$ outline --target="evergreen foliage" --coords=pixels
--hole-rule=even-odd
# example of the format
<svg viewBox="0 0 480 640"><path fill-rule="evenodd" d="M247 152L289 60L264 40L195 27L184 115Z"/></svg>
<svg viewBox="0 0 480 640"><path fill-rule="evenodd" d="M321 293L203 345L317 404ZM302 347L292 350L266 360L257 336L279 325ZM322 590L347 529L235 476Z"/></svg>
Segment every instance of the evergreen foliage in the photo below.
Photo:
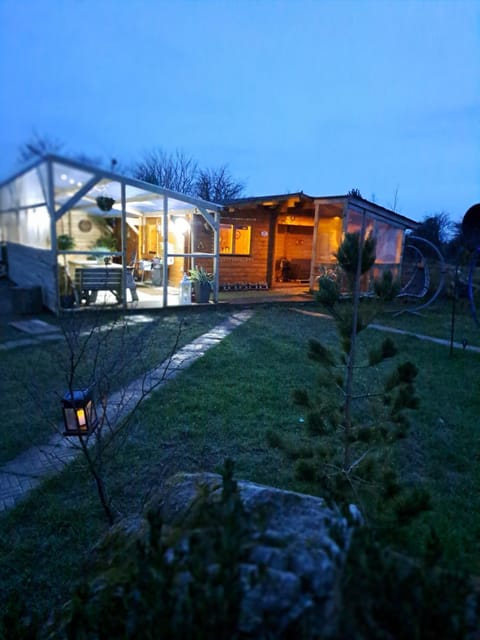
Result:
<svg viewBox="0 0 480 640"><path fill-rule="evenodd" d="M351 279L355 278L358 260L360 234L356 232L351 233L346 233L344 238L338 250L334 255L342 269L347 275ZM363 247L361 257L361 265L360 269L361 275L367 272L374 264L376 257L376 239L370 234L363 240Z"/></svg>
<svg viewBox="0 0 480 640"><path fill-rule="evenodd" d="M81 583L74 595L51 625L46 638L133 638L140 640L167 638L178 640L207 639L229 640L236 637L243 589L240 577L241 562L245 552L248 522L233 475L233 462L227 459L222 470L223 486L221 499L218 503L202 502L202 508L197 510L194 523L188 529L176 532L172 543L172 532L166 531L156 512L148 513L148 533L129 550L121 544L111 550L108 565L92 581Z"/></svg>
<svg viewBox="0 0 480 640"><path fill-rule="evenodd" d="M401 288L400 281L393 278L393 273L389 270L385 270L379 278L375 279L373 285L374 291L378 298L385 302L393 300L398 294Z"/></svg>
<svg viewBox="0 0 480 640"><path fill-rule="evenodd" d="M370 313L377 311L377 303L358 299L359 278L375 263L375 239L369 235L362 241L358 233L347 233L336 255L340 266L357 296L341 302L337 281L325 274L320 278L318 300L329 309L335 320L340 341L337 353L317 340L309 340L308 357L318 364L319 373L316 388L295 390L293 401L306 409L305 435L311 439L310 455L297 459L296 471L298 480L317 483L321 494L339 504L357 504L368 521L381 529L386 537L428 508L429 504L422 487L411 486L401 482L397 475L394 462L396 442L406 437L408 430L408 412L420 406L414 385L419 370L412 362L400 362L393 339L386 337L379 347L373 345L368 355L368 362L355 363L356 338L368 325ZM379 287L379 296L386 300L393 289L393 277L385 275ZM377 379L380 375L385 381L373 390L366 372L374 368ZM386 367L391 361L390 372Z"/></svg>
<svg viewBox="0 0 480 640"><path fill-rule="evenodd" d="M408 412L419 407L414 385L419 371L414 363L399 361L396 347L391 338L384 339L380 346L370 350L367 363L355 364L356 337L368 324L366 310L371 312L373 306L359 300L359 279L375 262L375 245L371 238L365 239L359 261L359 234L347 234L336 256L354 293L351 301L340 301L337 282L323 275L319 280L318 300L333 314L340 340L340 349L337 353L315 340L310 340L308 357L317 363L320 371L315 389L294 390L293 401L307 410L306 434L311 440L310 455L296 459L296 476L299 481L316 487L315 491L347 509L353 504L359 507L368 526L361 528L354 537L342 590L342 616L339 637L360 638L464 638L467 625L466 605L470 587L466 576L448 573L433 566L431 559L441 558L441 549L434 530L416 544L417 559L413 560L404 554L403 544L408 537L408 529L413 521L430 509L430 496L424 487L401 479L397 473L395 454L397 443L408 435ZM381 301L391 300L398 288L390 272L376 284L375 291ZM383 388L371 389L365 373L369 368L384 378ZM387 371L386 361L392 361L393 370Z"/></svg>

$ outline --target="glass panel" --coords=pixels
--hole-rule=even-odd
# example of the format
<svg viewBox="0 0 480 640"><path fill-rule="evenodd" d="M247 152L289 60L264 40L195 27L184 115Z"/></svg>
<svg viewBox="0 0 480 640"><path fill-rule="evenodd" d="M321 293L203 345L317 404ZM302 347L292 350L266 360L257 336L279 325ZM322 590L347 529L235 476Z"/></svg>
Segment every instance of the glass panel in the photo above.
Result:
<svg viewBox="0 0 480 640"><path fill-rule="evenodd" d="M42 249L47 249L51 247L50 234L50 221L46 205L38 169L32 169L3 187L0 191L0 210L4 213L0 213L0 237L4 240Z"/></svg>
<svg viewBox="0 0 480 640"><path fill-rule="evenodd" d="M229 224L220 224L220 254L233 254L233 225Z"/></svg>
<svg viewBox="0 0 480 640"><path fill-rule="evenodd" d="M78 427L77 425L76 414L74 409L65 407L63 410L65 419L66 427L67 431L76 431Z"/></svg>
<svg viewBox="0 0 480 640"><path fill-rule="evenodd" d="M348 210L347 229L346 229L348 233L360 233L362 228L363 216L364 215L350 209ZM373 233L374 225L374 220L366 213L365 238L371 233Z"/></svg>
<svg viewBox="0 0 480 640"><path fill-rule="evenodd" d="M18 217L18 231L19 233L18 242L28 246L43 249L51 249L50 224L50 216L46 207L42 207L20 210Z"/></svg>
<svg viewBox="0 0 480 640"><path fill-rule="evenodd" d="M349 233L358 233L361 231L362 223L362 215L358 213L348 209L348 214L346 230Z"/></svg>
<svg viewBox="0 0 480 640"><path fill-rule="evenodd" d="M235 232L235 238L234 253L237 254L247 255L250 253L251 231L251 226L243 226L241 227L236 227Z"/></svg>
<svg viewBox="0 0 480 640"><path fill-rule="evenodd" d="M45 197L39 177L37 169L33 169L18 177L0 189L0 210L3 211L25 207L45 204Z"/></svg>
<svg viewBox="0 0 480 640"><path fill-rule="evenodd" d="M120 252L121 250L121 223L119 218L115 216L106 216L99 213L95 214L87 209L79 208L75 208L66 212L56 223L56 228L57 238L64 235L71 236L74 245L68 248L87 253L99 254L97 257L101 257L100 254Z"/></svg>
<svg viewBox="0 0 480 640"><path fill-rule="evenodd" d="M316 259L320 262L335 262L334 254L337 250L341 240L341 220L338 216L334 218L319 219L318 224L317 249Z"/></svg>
<svg viewBox="0 0 480 640"><path fill-rule="evenodd" d="M53 166L54 193L56 208L57 209L64 205L69 199L73 197L82 186L93 177L94 174L72 167L58 163L54 163ZM86 204L82 198L82 203Z"/></svg>
<svg viewBox="0 0 480 640"><path fill-rule="evenodd" d="M402 231L391 227L387 224L378 222L376 228L377 243L376 254L378 263L399 263L400 259L402 239Z"/></svg>

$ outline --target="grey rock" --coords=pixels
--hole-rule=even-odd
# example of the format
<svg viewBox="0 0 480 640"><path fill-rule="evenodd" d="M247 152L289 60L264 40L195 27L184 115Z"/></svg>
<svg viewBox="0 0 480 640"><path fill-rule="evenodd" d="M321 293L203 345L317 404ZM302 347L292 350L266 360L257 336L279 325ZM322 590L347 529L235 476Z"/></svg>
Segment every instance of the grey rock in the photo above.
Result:
<svg viewBox="0 0 480 640"><path fill-rule="evenodd" d="M244 594L241 611L240 630L261 638L262 626L268 621L269 632L279 637L293 626L300 624L305 638L323 637L334 631L339 607L339 583L352 533L350 526L340 513L327 507L322 498L277 489L244 481L237 481L243 507L249 518L250 526L248 551L241 571L244 588ZM171 528L184 527L195 521L207 501L220 500L223 479L218 474L179 474L169 479L149 507L158 511L164 523Z"/></svg>

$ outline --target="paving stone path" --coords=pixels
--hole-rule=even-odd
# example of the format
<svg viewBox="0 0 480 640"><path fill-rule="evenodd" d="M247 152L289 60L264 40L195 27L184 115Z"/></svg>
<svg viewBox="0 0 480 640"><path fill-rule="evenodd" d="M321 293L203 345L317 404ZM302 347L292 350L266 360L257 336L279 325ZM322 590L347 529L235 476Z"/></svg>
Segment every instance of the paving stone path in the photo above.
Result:
<svg viewBox="0 0 480 640"><path fill-rule="evenodd" d="M450 346L450 340L438 338L422 334L398 329L391 327L373 323L370 323L367 328L404 335L446 346ZM480 353L480 348L475 346L457 342L458 341L452 341L452 347L456 349L461 349L473 352Z"/></svg>
<svg viewBox="0 0 480 640"><path fill-rule="evenodd" d="M110 396L107 405L107 419L113 422L130 412L135 406L139 399L170 380L200 357L253 315L253 311L246 309L232 314L226 320L177 351L174 356L135 380L121 391ZM80 451L75 439L55 433L45 445L30 448L0 468L0 513L12 507L45 479L61 471L65 465L79 455ZM46 335L44 339L52 339Z"/></svg>

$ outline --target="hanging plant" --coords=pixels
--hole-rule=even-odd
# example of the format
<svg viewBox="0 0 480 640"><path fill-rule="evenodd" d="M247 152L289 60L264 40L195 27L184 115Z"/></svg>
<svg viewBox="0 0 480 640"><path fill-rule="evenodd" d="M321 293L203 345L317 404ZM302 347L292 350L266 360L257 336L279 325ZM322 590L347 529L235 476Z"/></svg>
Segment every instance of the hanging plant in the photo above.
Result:
<svg viewBox="0 0 480 640"><path fill-rule="evenodd" d="M97 207L98 206L100 210L105 211L110 211L112 208L115 201L113 198L106 196L100 196L96 198Z"/></svg>
<svg viewBox="0 0 480 640"><path fill-rule="evenodd" d="M67 234L62 234L57 237L57 246L58 250L63 251L67 251L74 248L75 244L73 237Z"/></svg>

